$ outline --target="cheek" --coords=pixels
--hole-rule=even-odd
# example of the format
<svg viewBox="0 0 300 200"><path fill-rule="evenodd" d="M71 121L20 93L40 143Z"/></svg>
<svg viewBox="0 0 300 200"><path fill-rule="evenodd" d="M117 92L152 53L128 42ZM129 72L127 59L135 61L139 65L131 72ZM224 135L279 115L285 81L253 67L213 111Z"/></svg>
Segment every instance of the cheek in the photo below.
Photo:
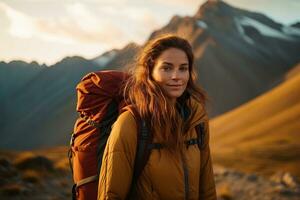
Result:
<svg viewBox="0 0 300 200"><path fill-rule="evenodd" d="M188 82L190 77L190 73L188 72L185 76L185 78L184 78L187 84L187 82Z"/></svg>
<svg viewBox="0 0 300 200"><path fill-rule="evenodd" d="M158 82L158 83L163 81L163 77L161 73L157 70L153 70L152 75L153 80L157 82Z"/></svg>

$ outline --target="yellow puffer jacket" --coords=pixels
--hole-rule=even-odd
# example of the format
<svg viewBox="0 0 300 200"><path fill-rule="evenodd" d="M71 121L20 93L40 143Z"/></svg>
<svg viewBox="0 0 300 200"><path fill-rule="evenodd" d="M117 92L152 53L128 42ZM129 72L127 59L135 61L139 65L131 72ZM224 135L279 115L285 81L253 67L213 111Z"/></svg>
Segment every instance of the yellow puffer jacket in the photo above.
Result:
<svg viewBox="0 0 300 200"><path fill-rule="evenodd" d="M191 199L212 200L217 200L216 196L214 179L208 139L206 139L205 147L201 153L197 145L192 145L187 148L183 146L183 153L171 154L167 149L152 150L148 161L138 180L137 187L137 199L159 199L166 200L170 199L175 200ZM113 126L104 154L99 180L98 193L98 199L125 199L130 190L137 144L137 126L133 115L128 111L121 114ZM190 99L191 110L196 111L189 131L185 136L185 141L197 137L195 126L204 121L208 125L208 121L207 117L203 115L204 111L200 104L195 101ZM206 126L206 137L209 137L208 126ZM202 157L200 160L200 154Z"/></svg>

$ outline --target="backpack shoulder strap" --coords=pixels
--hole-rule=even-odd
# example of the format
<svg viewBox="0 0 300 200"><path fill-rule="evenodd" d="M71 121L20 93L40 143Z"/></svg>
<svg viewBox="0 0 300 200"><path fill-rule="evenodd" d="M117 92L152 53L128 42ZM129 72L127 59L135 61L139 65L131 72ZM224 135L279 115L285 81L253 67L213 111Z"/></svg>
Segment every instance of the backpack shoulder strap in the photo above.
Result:
<svg viewBox="0 0 300 200"><path fill-rule="evenodd" d="M136 109L132 106L126 108L126 110L129 110L133 115L136 121L138 131L137 140L136 155L135 157L134 170L132 178L131 188L129 193L128 194L126 199L135 199L136 195L136 188L138 179L140 176L149 158L151 152L151 148L149 148L152 142L152 135L149 128L146 120L141 118Z"/></svg>
<svg viewBox="0 0 300 200"><path fill-rule="evenodd" d="M200 123L200 124L196 126L197 138L198 142L197 142L199 150L200 150L201 167L202 168L204 160L203 161L203 157L204 153L203 152L205 148L205 139L209 139L205 137L207 137L207 136L205 128L205 122L204 122Z"/></svg>
<svg viewBox="0 0 300 200"><path fill-rule="evenodd" d="M198 142L197 143L200 150L200 151L204 149L205 143L205 135L206 137L205 130L205 122L202 122L195 127L196 128L197 138Z"/></svg>

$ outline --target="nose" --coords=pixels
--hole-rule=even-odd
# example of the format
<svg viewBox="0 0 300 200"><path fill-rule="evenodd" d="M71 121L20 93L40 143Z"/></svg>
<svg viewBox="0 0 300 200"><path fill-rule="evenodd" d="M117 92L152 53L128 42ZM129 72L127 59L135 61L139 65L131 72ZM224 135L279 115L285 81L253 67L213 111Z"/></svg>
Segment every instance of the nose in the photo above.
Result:
<svg viewBox="0 0 300 200"><path fill-rule="evenodd" d="M173 70L172 75L171 73L171 78L174 80L178 80L179 78L179 71L177 70Z"/></svg>

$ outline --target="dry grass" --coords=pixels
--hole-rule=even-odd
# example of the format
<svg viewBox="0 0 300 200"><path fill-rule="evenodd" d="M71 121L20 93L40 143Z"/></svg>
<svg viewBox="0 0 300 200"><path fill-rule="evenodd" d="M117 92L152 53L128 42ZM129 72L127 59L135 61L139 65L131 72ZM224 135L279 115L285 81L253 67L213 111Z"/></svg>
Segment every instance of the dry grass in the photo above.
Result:
<svg viewBox="0 0 300 200"><path fill-rule="evenodd" d="M233 195L229 185L225 183L220 185L217 188L217 196L219 200L231 200L233 199Z"/></svg>
<svg viewBox="0 0 300 200"><path fill-rule="evenodd" d="M33 170L25 170L24 172L23 170L22 176L22 180L26 182L35 183L40 183L42 181L43 177L43 175L37 171Z"/></svg>
<svg viewBox="0 0 300 200"><path fill-rule="evenodd" d="M67 159L66 151L67 147L56 147L49 149L42 149L28 152L4 151L0 151L0 176L0 199L70 199L71 197L72 178L70 172L66 170L69 169ZM11 173L11 171L17 174L13 176L8 176L7 173Z"/></svg>
<svg viewBox="0 0 300 200"><path fill-rule="evenodd" d="M212 120L211 125L211 143L213 158L216 163L224 165L228 167L233 167L243 171L254 172L266 175L270 175L279 170L285 170L290 172L300 178L300 172L298 168L300 165L300 142L299 138L300 124L300 74L294 76L272 90L238 108Z"/></svg>
<svg viewBox="0 0 300 200"><path fill-rule="evenodd" d="M51 172L54 170L53 163L51 160L43 156L37 155L31 152L23 152L25 153L20 153L14 161L14 164L18 169L23 170L38 170L42 172Z"/></svg>
<svg viewBox="0 0 300 200"><path fill-rule="evenodd" d="M69 161L66 157L65 159L60 159L62 160L57 161L57 163L55 163L55 169L56 169L61 172L69 173L70 172L70 168Z"/></svg>
<svg viewBox="0 0 300 200"><path fill-rule="evenodd" d="M23 186L22 185L18 183L14 183L14 184L5 185L1 187L0 192L2 195L7 196L16 196L21 194L25 191Z"/></svg>
<svg viewBox="0 0 300 200"><path fill-rule="evenodd" d="M300 73L300 63L299 63L296 65L290 70L286 73L285 78L285 79L289 79L295 76Z"/></svg>
<svg viewBox="0 0 300 200"><path fill-rule="evenodd" d="M33 152L37 155L47 156L47 158L53 162L53 167L57 172L62 173L70 173L70 169L69 162L67 154L68 150L68 147L64 146L59 146L57 147L50 148L44 149L36 150Z"/></svg>

